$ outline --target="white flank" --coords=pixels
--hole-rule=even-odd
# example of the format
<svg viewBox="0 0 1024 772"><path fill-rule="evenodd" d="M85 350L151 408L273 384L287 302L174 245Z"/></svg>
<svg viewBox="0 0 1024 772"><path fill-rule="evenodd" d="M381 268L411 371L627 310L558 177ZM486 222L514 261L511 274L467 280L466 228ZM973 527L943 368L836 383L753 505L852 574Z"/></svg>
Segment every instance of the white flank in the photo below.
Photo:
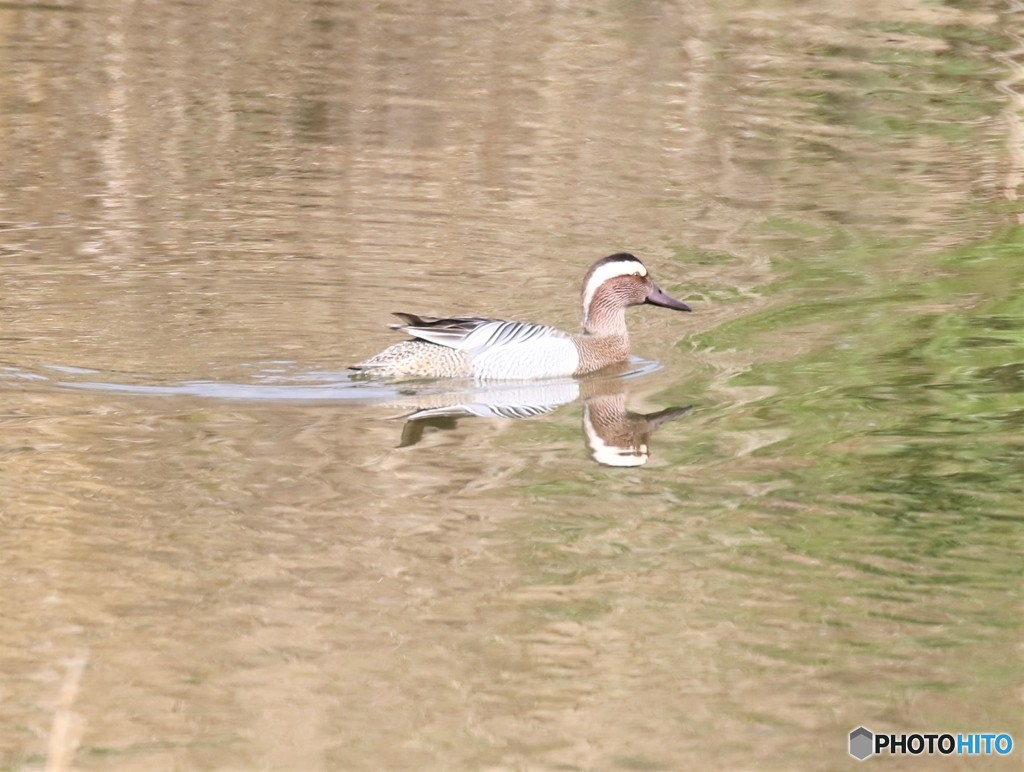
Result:
<svg viewBox="0 0 1024 772"><path fill-rule="evenodd" d="M527 380L571 376L579 367L580 362L578 349L568 336L549 335L519 343L508 343L479 350L472 354L473 377L486 380Z"/></svg>
<svg viewBox="0 0 1024 772"><path fill-rule="evenodd" d="M617 277L633 275L643 277L647 276L648 272L644 265L638 261L632 260L610 262L599 266L593 273L584 289L583 302L584 316L588 315L591 303L599 287L608 281Z"/></svg>

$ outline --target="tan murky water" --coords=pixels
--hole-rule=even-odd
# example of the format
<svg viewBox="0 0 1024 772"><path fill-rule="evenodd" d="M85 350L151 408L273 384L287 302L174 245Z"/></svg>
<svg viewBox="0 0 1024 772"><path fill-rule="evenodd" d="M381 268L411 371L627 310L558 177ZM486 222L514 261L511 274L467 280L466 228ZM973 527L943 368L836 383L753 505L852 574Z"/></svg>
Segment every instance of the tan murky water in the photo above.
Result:
<svg viewBox="0 0 1024 772"><path fill-rule="evenodd" d="M0 604L0 769L566 769L832 769L847 765L846 734L854 729L1022 732L1019 467L1018 356L999 343L985 363L992 409L959 435L957 404L916 402L921 393L953 401L958 383L985 368L952 365L916 337L941 313L965 317L1008 290L1000 274L948 267L950 250L994 239L1016 220L1021 168L1018 12L1013 5L856 2L435 3L302 2L138 3L0 3ZM620 249L640 254L666 289L696 307L690 316L647 308L630 312L638 372L626 378L515 395L349 384L344 368L391 342L389 311L485 313L576 326L579 278L592 260ZM446 419L409 427L395 417L453 400L536 408L530 420ZM627 432L644 466L602 466L593 421ZM942 759L950 769L1019 763L1019 747L1009 759ZM870 357L868 373L843 369L841 352ZM640 416L691 406L656 428ZM881 325L890 318L910 320L897 336Z"/></svg>

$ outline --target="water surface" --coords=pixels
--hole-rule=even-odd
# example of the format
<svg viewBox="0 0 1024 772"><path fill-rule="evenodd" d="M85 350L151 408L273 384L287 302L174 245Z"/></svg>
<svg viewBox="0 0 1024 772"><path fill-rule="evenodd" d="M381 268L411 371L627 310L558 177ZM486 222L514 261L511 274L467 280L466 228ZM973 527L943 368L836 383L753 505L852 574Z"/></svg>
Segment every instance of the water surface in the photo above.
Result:
<svg viewBox="0 0 1024 772"><path fill-rule="evenodd" d="M598 2L582 4L445 2L424 13L407 4L347 2L126 3L105 1L0 6L0 577L4 586L0 640L0 767L12 769L398 769L833 769L850 763L845 736L859 724L884 731L1022 732L1021 566L1023 307L1021 10L1013 3ZM515 396L528 419L441 417L409 427L403 415L481 398L479 390L349 383L345 368L393 341L388 312L491 314L575 327L580 277L592 260L625 249L642 257L665 290L695 306L686 316L650 308L633 310L634 377ZM587 428L601 414L624 419L647 449L640 464L607 466ZM997 759L961 759L950 768L1000 765ZM657 428L637 421L679 407Z"/></svg>

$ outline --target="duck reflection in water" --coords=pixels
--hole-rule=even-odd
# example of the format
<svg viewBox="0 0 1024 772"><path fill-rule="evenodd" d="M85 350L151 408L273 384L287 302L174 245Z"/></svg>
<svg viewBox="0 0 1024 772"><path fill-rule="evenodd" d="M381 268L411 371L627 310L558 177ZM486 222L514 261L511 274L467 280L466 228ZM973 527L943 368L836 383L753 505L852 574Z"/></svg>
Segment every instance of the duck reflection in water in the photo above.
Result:
<svg viewBox="0 0 1024 772"><path fill-rule="evenodd" d="M592 459L601 465L618 467L634 467L646 464L649 460L651 436L663 425L686 414L692 406L666 408L652 413L637 413L627 409L627 379L615 376L628 368L621 366L618 373L603 371L600 377L569 381L541 382L489 389L469 387L465 392L417 396L410 394L402 406L417 406L415 411L404 416L406 422L399 447L408 447L418 444L429 429L442 430L453 429L461 418L525 419L550 413L570 402L581 400L583 404L582 428Z"/></svg>

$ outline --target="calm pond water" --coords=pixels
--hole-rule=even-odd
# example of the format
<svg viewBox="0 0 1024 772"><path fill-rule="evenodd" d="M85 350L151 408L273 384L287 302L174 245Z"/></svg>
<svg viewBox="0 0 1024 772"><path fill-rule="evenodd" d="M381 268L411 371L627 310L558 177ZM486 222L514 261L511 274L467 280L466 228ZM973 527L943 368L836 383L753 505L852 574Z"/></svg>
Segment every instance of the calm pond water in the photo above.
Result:
<svg viewBox="0 0 1024 772"><path fill-rule="evenodd" d="M0 584L0 770L847 769L849 730L1011 733L1018 744L1009 758L891 759L888 768L1017 768L1023 741L1022 533L1024 497L1024 8L1013 2L718 0L560 3L453 0L437 4L261 0L0 3ZM345 368L393 341L388 312L492 314L576 327L579 279L592 260L623 249L640 255L666 290L695 306L693 315L639 308L630 314L636 358L624 376L488 389L472 385L350 383ZM454 405L488 416L404 422L410 412Z"/></svg>

